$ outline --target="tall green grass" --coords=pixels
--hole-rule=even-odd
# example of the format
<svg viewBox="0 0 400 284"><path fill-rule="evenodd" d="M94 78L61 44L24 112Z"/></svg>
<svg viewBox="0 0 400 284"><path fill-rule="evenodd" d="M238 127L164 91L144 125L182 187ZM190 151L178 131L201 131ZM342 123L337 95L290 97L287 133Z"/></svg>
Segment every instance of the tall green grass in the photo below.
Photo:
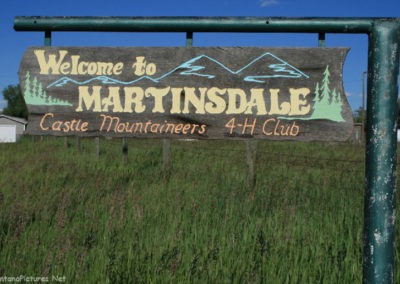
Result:
<svg viewBox="0 0 400 284"><path fill-rule="evenodd" d="M65 276L67 283L360 283L362 275L362 257L364 149L359 145L341 144L270 142L259 142L256 168L258 180L254 189L246 188L245 146L243 142L202 141L198 142L173 141L171 148L171 175L168 183L163 180L162 143L157 140L129 140L129 163L122 163L121 140L101 140L101 156L97 159L93 140L86 139L81 142L81 152L74 147L66 148L63 139L49 138L38 142L27 138L16 144L0 144L0 276ZM400 246L396 243L396 266L398 266ZM400 280L400 272L397 268L395 279Z"/></svg>

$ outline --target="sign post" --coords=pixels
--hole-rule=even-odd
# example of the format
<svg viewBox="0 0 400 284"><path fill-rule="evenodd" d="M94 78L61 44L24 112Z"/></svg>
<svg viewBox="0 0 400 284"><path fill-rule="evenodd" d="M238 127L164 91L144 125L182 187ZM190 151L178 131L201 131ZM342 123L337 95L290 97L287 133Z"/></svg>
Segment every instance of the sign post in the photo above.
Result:
<svg viewBox="0 0 400 284"><path fill-rule="evenodd" d="M322 46L325 33L336 33L365 34L369 35L367 126L366 156L365 213L363 272L363 283L394 283L394 241L397 151L396 134L396 125L399 65L400 27L400 18L173 18L120 18L106 17L94 18L86 17L82 18L54 17L16 17L14 26L17 31L77 31L154 32L258 32L305 33L317 33ZM307 101L306 105L311 107L311 103Z"/></svg>
<svg viewBox="0 0 400 284"><path fill-rule="evenodd" d="M368 92L367 114L366 161L366 175L364 225L364 273L363 278L365 283L393 283L394 267L395 241L396 173L397 155L396 151L397 145L397 122L397 109L399 62L399 55L400 33L399 22L395 25L391 22L377 22L369 38Z"/></svg>

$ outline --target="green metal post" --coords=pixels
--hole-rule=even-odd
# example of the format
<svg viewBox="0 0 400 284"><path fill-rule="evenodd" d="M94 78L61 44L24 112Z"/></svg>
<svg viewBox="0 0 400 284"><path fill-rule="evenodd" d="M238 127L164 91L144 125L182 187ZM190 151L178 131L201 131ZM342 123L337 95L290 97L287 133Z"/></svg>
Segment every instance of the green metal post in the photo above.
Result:
<svg viewBox="0 0 400 284"><path fill-rule="evenodd" d="M193 45L193 32L187 32L186 35L186 47L192 47Z"/></svg>
<svg viewBox="0 0 400 284"><path fill-rule="evenodd" d="M372 18L288 18L224 17L135 17L16 17L14 21L14 29L18 31L38 31L42 30L61 31L84 31L117 32L244 32L248 33L259 32L279 32L302 33L316 33L320 32L329 33L364 33L370 31L374 21Z"/></svg>
<svg viewBox="0 0 400 284"><path fill-rule="evenodd" d="M45 31L45 36L44 45L47 46L51 46L51 31Z"/></svg>
<svg viewBox="0 0 400 284"><path fill-rule="evenodd" d="M319 33L318 38L318 46L320 47L324 47L326 46L325 37L325 33Z"/></svg>
<svg viewBox="0 0 400 284"><path fill-rule="evenodd" d="M373 29L369 36L368 89L367 114L366 167L366 174L364 218L364 248L363 283L394 283L394 257L396 186L397 141L396 131L398 84L400 32L399 22L383 21L376 21Z"/></svg>

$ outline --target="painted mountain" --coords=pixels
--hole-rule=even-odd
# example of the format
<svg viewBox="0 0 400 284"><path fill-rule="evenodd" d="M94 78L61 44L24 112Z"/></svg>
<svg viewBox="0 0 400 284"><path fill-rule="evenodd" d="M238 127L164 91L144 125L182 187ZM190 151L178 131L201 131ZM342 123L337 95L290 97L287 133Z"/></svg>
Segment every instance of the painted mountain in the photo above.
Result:
<svg viewBox="0 0 400 284"><path fill-rule="evenodd" d="M275 78L298 78L303 77L308 78L309 76L280 58L268 52L267 52L254 59L244 66L236 70L232 70L217 60L204 54L191 59L181 64L177 67L159 77L155 78L147 76L143 76L131 81L121 81L105 76L98 76L82 82L77 81L68 77L63 77L52 83L47 87L60 87L70 83L80 85L84 85L95 81L99 81L103 84L114 84L131 85L143 80L149 80L155 83L159 83L164 79L171 75L188 76L195 76L201 78L212 79L216 78L217 74L233 75L247 82L264 83L266 79ZM260 70L264 70L261 74Z"/></svg>
<svg viewBox="0 0 400 284"><path fill-rule="evenodd" d="M298 78L302 77L309 78L309 76L302 72L298 69L291 65L287 62L274 55L270 53L266 53L255 59L246 66L242 68L239 72L246 73L245 81L255 82L260 83L264 83L265 79L274 78ZM257 70L264 70L264 73L258 74L257 73ZM257 75L249 75L251 74L257 74Z"/></svg>
<svg viewBox="0 0 400 284"><path fill-rule="evenodd" d="M190 60L182 64L176 68L162 76L156 79L158 81L176 72L181 72L178 74L185 76L196 76L211 79L215 78L217 74L225 73L223 72L217 72L215 70L224 69L226 73L243 76L245 81L248 81L260 83L264 83L265 79L274 78L298 78L303 76L308 78L308 76L293 66L276 56L268 52L267 52L252 61L238 70L232 70L220 62L206 55L201 55ZM259 72L255 70L264 70L264 73L255 75L250 75Z"/></svg>
<svg viewBox="0 0 400 284"><path fill-rule="evenodd" d="M107 76L99 76L83 81L78 81L73 79L66 76L57 80L50 84L47 88L54 87L61 87L69 83L75 84L78 85L84 85L97 81L101 83L106 85L119 84L130 85L138 82L142 80L149 80L155 82L153 83L158 83L158 81L147 76L140 77L132 81L127 82L123 82L112 78Z"/></svg>

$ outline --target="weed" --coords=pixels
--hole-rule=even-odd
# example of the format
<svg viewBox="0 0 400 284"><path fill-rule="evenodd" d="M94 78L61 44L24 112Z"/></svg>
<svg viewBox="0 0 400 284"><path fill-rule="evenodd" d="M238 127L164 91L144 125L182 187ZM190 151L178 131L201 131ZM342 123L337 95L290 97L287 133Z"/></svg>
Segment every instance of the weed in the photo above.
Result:
<svg viewBox="0 0 400 284"><path fill-rule="evenodd" d="M80 151L74 147L65 147L65 139L49 137L40 142L27 138L16 144L0 144L0 275L64 275L69 283L221 283L361 283L362 259L364 148L346 144L258 142L255 188L250 192L246 187L246 150L244 142L199 141L195 142L175 141L171 143L171 174L168 183L163 180L162 140L130 140L127 162L122 161L122 142L117 139L101 141L101 156L95 159L95 145L91 139L82 139ZM400 265L399 260L400 244L396 243L396 266ZM396 270L395 279L400 279L400 271ZM395 234L400 234L399 225Z"/></svg>

